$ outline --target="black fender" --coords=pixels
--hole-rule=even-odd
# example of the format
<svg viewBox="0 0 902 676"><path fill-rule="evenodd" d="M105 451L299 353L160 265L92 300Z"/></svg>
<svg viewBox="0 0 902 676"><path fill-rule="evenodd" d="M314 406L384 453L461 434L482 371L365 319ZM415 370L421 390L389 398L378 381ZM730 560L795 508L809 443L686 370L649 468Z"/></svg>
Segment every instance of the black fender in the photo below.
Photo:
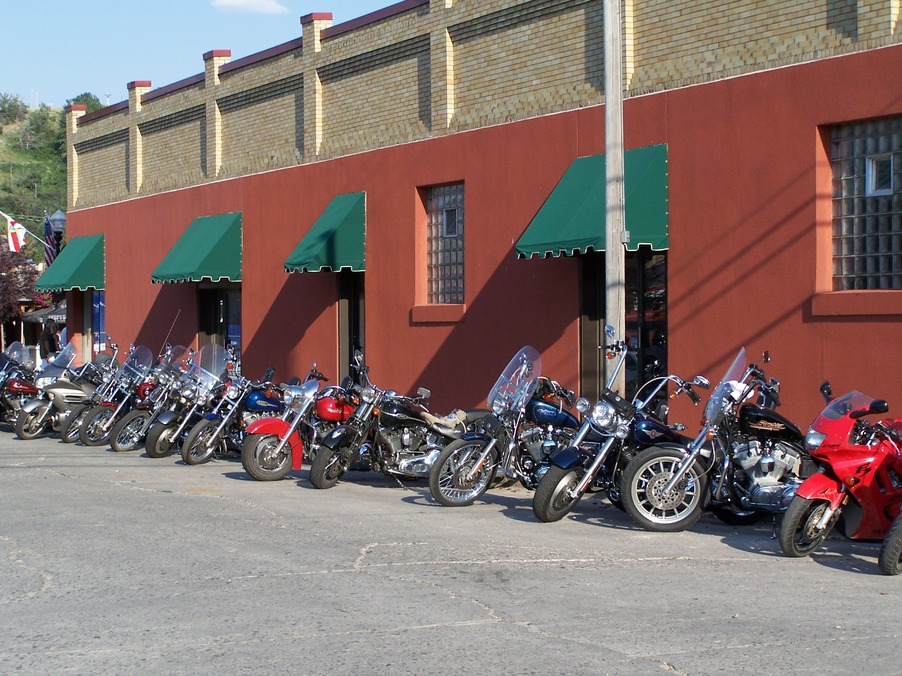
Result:
<svg viewBox="0 0 902 676"><path fill-rule="evenodd" d="M564 470L568 470L578 466L583 467L595 456L582 451L578 446L570 446L560 451L553 456L551 460L552 464Z"/></svg>
<svg viewBox="0 0 902 676"><path fill-rule="evenodd" d="M349 447L356 450L362 441L362 434L356 429L347 425L339 425L330 431L323 439L320 444L320 453L323 448L333 451L342 447Z"/></svg>
<svg viewBox="0 0 902 676"><path fill-rule="evenodd" d="M157 417L154 424L167 425L173 424L177 422L179 417L178 413L174 411L164 411Z"/></svg>
<svg viewBox="0 0 902 676"><path fill-rule="evenodd" d="M481 441L485 443L492 441L493 437L485 434L473 432L469 432L462 434L459 438L460 440L469 441Z"/></svg>

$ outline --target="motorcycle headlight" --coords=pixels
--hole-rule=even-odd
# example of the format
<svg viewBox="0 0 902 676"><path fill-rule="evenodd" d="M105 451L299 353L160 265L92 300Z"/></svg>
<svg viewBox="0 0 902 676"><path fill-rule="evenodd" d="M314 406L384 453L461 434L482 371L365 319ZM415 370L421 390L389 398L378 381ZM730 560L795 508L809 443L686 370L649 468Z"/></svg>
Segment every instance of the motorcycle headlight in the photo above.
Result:
<svg viewBox="0 0 902 676"><path fill-rule="evenodd" d="M109 383L111 379L111 375L107 373L103 375L102 380L103 383Z"/></svg>
<svg viewBox="0 0 902 676"><path fill-rule="evenodd" d="M54 379L50 377L46 377L42 378L35 379L35 386L40 389L47 385L48 385L54 381Z"/></svg>
<svg viewBox="0 0 902 676"><path fill-rule="evenodd" d="M180 394L183 398L187 399L192 397L194 393L194 389L190 385L184 387L180 390Z"/></svg>
<svg viewBox="0 0 902 676"><path fill-rule="evenodd" d="M827 435L823 433L818 432L810 428L805 438L805 445L807 450L816 450L823 442Z"/></svg>
<svg viewBox="0 0 902 676"><path fill-rule="evenodd" d="M616 413L612 405L600 400L593 408L590 415L593 424L602 429L607 429L615 421Z"/></svg>
<svg viewBox="0 0 902 676"><path fill-rule="evenodd" d="M369 403L373 403L376 398L376 393L374 388L370 387L365 387L361 393L361 397L364 402Z"/></svg>
<svg viewBox="0 0 902 676"><path fill-rule="evenodd" d="M230 399L235 399L239 394L239 389L237 385L232 384L226 389L225 396Z"/></svg>
<svg viewBox="0 0 902 676"><path fill-rule="evenodd" d="M492 410L494 414L499 416L503 414L507 411L508 407L507 402L503 398L497 397L492 402Z"/></svg>
<svg viewBox="0 0 902 676"><path fill-rule="evenodd" d="M579 412L585 414L590 408L591 404L589 400L584 397L580 397L576 402L575 406Z"/></svg>

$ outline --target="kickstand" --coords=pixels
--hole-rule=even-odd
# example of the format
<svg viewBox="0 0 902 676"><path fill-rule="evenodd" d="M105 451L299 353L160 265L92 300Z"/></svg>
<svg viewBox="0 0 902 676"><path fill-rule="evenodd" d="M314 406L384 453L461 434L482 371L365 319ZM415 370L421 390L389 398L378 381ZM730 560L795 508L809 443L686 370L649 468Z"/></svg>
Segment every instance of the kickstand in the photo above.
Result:
<svg viewBox="0 0 902 676"><path fill-rule="evenodd" d="M775 512L772 517L772 531L771 540L776 540L778 536L777 529L777 515Z"/></svg>
<svg viewBox="0 0 902 676"><path fill-rule="evenodd" d="M396 481L401 488L405 490L409 490L408 488L396 475L392 474L392 478Z"/></svg>

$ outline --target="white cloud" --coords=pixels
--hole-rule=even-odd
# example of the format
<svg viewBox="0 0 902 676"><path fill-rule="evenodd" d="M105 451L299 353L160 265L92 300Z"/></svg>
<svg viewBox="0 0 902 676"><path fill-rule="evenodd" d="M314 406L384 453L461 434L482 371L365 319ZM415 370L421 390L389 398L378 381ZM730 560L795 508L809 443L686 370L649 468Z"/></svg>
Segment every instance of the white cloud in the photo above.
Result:
<svg viewBox="0 0 902 676"><path fill-rule="evenodd" d="M289 9L276 0L211 0L211 5L216 9L250 12L268 14L281 14L288 13Z"/></svg>

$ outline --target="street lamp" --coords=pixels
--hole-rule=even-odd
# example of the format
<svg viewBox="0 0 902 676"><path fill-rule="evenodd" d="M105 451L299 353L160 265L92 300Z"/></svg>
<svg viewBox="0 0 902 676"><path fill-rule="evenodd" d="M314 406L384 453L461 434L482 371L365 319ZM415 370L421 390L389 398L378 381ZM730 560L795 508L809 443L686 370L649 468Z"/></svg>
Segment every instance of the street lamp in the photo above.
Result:
<svg viewBox="0 0 902 676"><path fill-rule="evenodd" d="M66 214L59 209L57 209L49 218L56 242L56 249L58 254L59 252L62 239L66 226Z"/></svg>

